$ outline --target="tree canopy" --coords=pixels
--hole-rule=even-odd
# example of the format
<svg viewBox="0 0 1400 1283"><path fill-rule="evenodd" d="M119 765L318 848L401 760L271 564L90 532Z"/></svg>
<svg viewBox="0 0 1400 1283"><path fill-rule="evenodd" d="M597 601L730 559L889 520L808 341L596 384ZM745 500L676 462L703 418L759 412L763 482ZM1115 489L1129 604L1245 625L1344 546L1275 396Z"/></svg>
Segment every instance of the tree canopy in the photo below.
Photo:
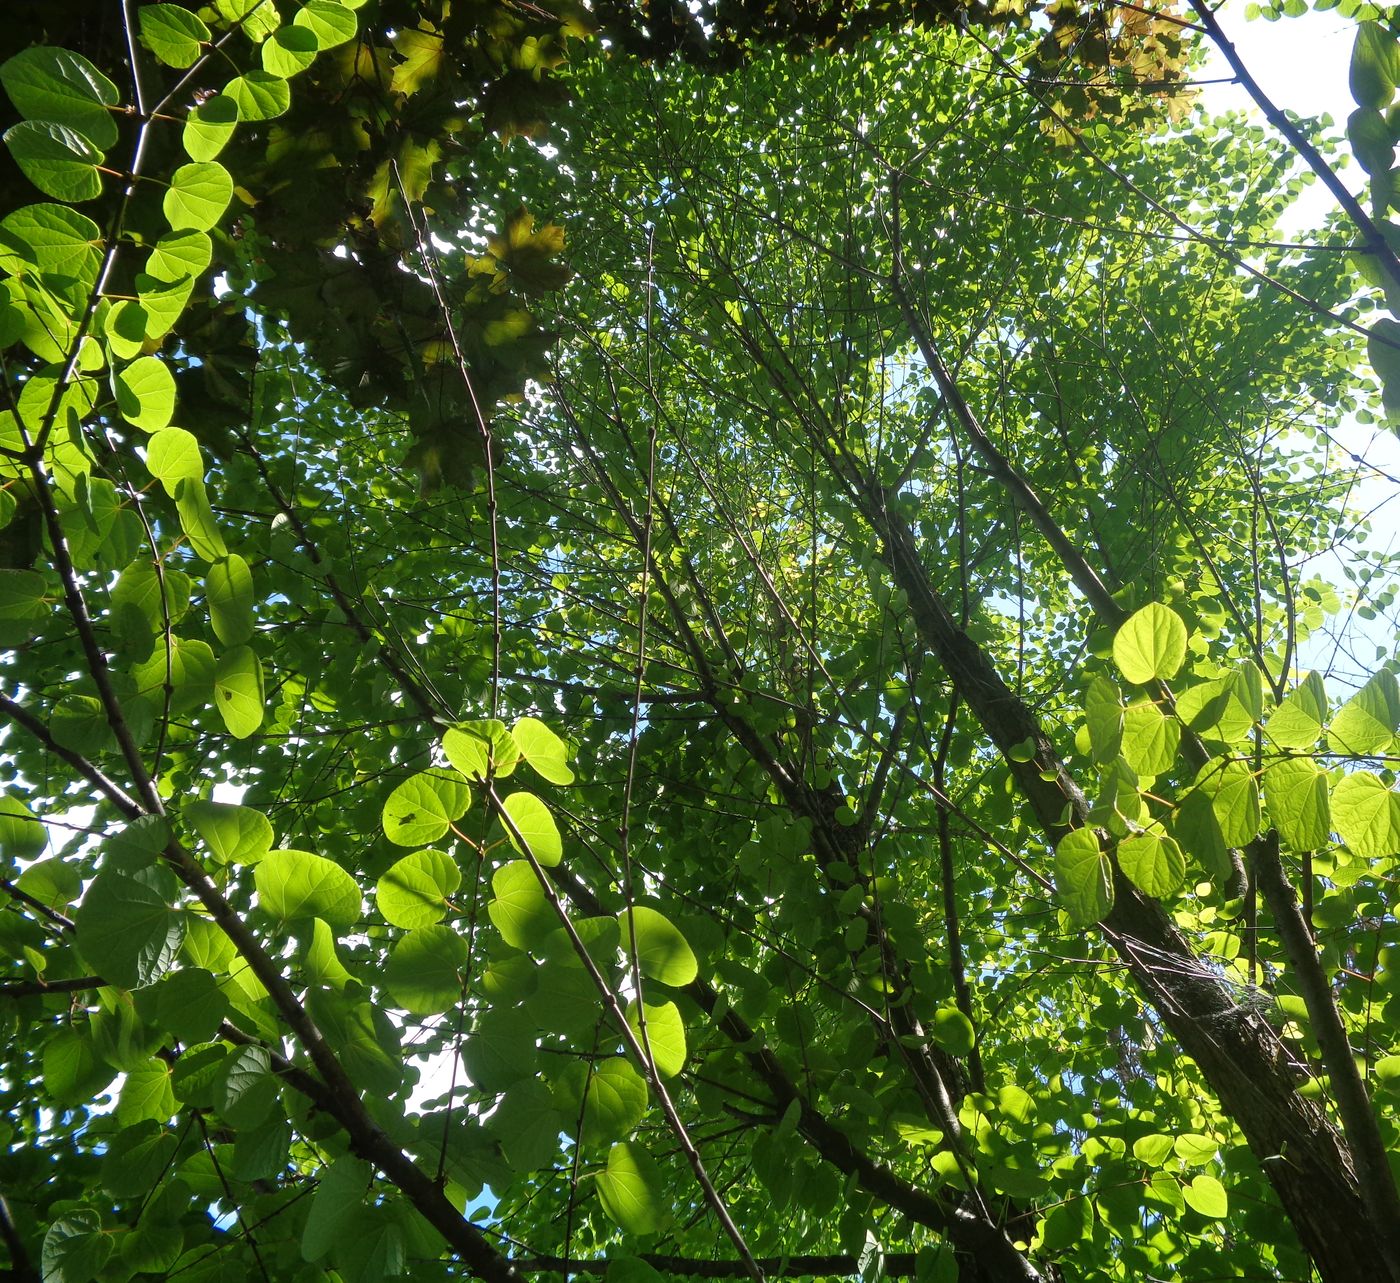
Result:
<svg viewBox="0 0 1400 1283"><path fill-rule="evenodd" d="M206 7L127 1L12 10L0 75L11 109L0 194L0 958L0 1262L17 1283L441 1279L913 1278L919 1280L1400 1280L1397 567L1364 505L1380 477L1345 434L1389 430L1400 395L1395 155L1400 48L1384 12L1354 5L1353 113L1342 145L1267 100L1206 6L812 5L220 0ZM1189 82L1213 40L1268 121L1206 116ZM1340 215L1306 237L1283 228L1308 181L1338 196ZM1371 182L1359 198L1338 177L1349 150Z"/></svg>

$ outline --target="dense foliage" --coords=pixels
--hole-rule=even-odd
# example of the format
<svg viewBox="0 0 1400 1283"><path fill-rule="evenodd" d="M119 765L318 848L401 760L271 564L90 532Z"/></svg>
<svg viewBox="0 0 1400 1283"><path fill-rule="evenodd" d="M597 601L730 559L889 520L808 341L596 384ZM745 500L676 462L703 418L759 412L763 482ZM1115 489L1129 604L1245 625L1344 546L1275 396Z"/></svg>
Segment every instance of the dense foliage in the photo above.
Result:
<svg viewBox="0 0 1400 1283"><path fill-rule="evenodd" d="M1400 48L1382 24L1359 26L1350 143L1374 180L1367 210L1303 243L1278 231L1307 163L1339 183L1318 135L1184 113L1180 19L1164 13L921 7L660 9L219 0L207 9L129 2L85 8L71 33L20 7L0 77L14 111L0 237L0 642L3 646L0 1255L16 1280L412 1278L901 1277L936 1280L1400 1278L1397 732L1393 568L1352 499L1367 469L1336 441L1348 416L1378 422L1394 398L1389 152Z"/></svg>

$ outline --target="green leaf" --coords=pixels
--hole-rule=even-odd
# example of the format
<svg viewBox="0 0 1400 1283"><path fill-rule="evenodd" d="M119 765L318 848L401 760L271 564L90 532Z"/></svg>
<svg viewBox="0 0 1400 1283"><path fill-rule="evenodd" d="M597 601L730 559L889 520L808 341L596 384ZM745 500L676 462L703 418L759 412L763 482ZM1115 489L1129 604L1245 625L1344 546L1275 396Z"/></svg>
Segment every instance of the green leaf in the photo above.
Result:
<svg viewBox="0 0 1400 1283"><path fill-rule="evenodd" d="M273 1108L278 1093L278 1081L271 1071L270 1055L265 1047L249 1045L237 1048L223 1061L214 1087L214 1106L226 1121L235 1128L255 1127L265 1119Z"/></svg>
<svg viewBox="0 0 1400 1283"><path fill-rule="evenodd" d="M206 594L213 629L218 640L226 646L236 646L246 642L252 637L254 629L254 586L251 572L245 560L236 553L230 553L225 559L212 565L206 577Z"/></svg>
<svg viewBox="0 0 1400 1283"><path fill-rule="evenodd" d="M62 48L32 46L14 55L0 66L0 80L19 113L29 121L53 122L70 128L103 152L117 142L118 130L111 109L121 101L117 86L83 56Z"/></svg>
<svg viewBox="0 0 1400 1283"><path fill-rule="evenodd" d="M0 570L0 645L9 646L19 645L35 636L52 614L52 604L48 596L45 577L34 570Z"/></svg>
<svg viewBox="0 0 1400 1283"><path fill-rule="evenodd" d="M80 1208L71 1211L50 1225L43 1240L41 1255L42 1276L45 1283L88 1283L101 1272L113 1250L116 1237L103 1231L100 1213L92 1209Z"/></svg>
<svg viewBox="0 0 1400 1283"><path fill-rule="evenodd" d="M146 432L155 433L167 426L173 414L175 401L175 384L170 370L159 357L141 356L113 375L113 388L120 413L125 420Z"/></svg>
<svg viewBox="0 0 1400 1283"><path fill-rule="evenodd" d="M254 879L262 909L283 922L307 918L321 918L335 929L348 930L358 923L361 911L361 896L353 877L332 861L306 851L288 849L271 851L256 865Z"/></svg>
<svg viewBox="0 0 1400 1283"><path fill-rule="evenodd" d="M280 17L272 0L215 0L215 9L226 24L240 30L255 43L260 43L275 31L280 24Z"/></svg>
<svg viewBox="0 0 1400 1283"><path fill-rule="evenodd" d="M1229 851L1213 806L1211 794L1200 789L1193 789L1183 800L1171 818L1171 832L1181 848L1214 878L1228 878L1232 873Z"/></svg>
<svg viewBox="0 0 1400 1283"><path fill-rule="evenodd" d="M156 988L156 1018L160 1027L188 1045L198 1044L213 1038L229 1009L228 1001L210 972L200 968L187 968L168 974Z"/></svg>
<svg viewBox="0 0 1400 1283"><path fill-rule="evenodd" d="M222 91L236 104L241 121L258 122L276 118L288 110L291 100L290 89L284 78L264 70L252 70L231 80Z"/></svg>
<svg viewBox="0 0 1400 1283"><path fill-rule="evenodd" d="M490 720L465 722L445 732L442 741L443 750L450 764L470 781L484 780L489 773L499 779L512 773L519 759L519 751L515 741L502 722Z"/></svg>
<svg viewBox="0 0 1400 1283"><path fill-rule="evenodd" d="M639 1144L620 1141L611 1147L606 1167L596 1178L596 1185L603 1210L625 1233L639 1236L653 1233L660 1229L670 1215L669 1203L664 1194L664 1179L655 1161Z"/></svg>
<svg viewBox="0 0 1400 1283"><path fill-rule="evenodd" d="M563 849L562 840L551 813L543 802L532 794L517 791L503 799L502 807L523 840L524 847L509 826L506 831L511 846L524 854L527 846L530 853L543 866L556 866L562 861Z"/></svg>
<svg viewBox="0 0 1400 1283"><path fill-rule="evenodd" d="M471 791L458 778L444 771L431 769L408 778L395 787L383 807L381 818L384 831L390 841L401 846L419 846L436 841L447 833L451 823L466 813L471 802Z"/></svg>
<svg viewBox="0 0 1400 1283"><path fill-rule="evenodd" d="M1123 726L1124 713L1121 694L1117 685L1106 677L1097 676L1090 684L1086 693L1084 707L1091 748L1092 760L1096 763L1110 762L1119 755Z"/></svg>
<svg viewBox="0 0 1400 1283"><path fill-rule="evenodd" d="M634 936L637 963L645 977L673 987L685 987L697 978L698 965L694 954L683 935L664 914L647 907L638 907L618 914L621 931L621 945L624 955L632 955Z"/></svg>
<svg viewBox="0 0 1400 1283"><path fill-rule="evenodd" d="M115 1198L138 1198L157 1186L171 1164L178 1145L176 1137L154 1120L146 1119L126 1127L109 1141L102 1161L102 1185Z"/></svg>
<svg viewBox="0 0 1400 1283"><path fill-rule="evenodd" d="M1209 1219L1223 1219L1228 1213L1228 1199L1226 1191L1219 1181L1208 1175L1202 1174L1196 1176L1182 1191L1186 1204L1199 1214Z"/></svg>
<svg viewBox="0 0 1400 1283"><path fill-rule="evenodd" d="M1247 763L1237 760L1222 761L1217 759L1205 764L1197 774L1196 789L1209 798L1224 842L1229 847L1243 847L1257 835L1261 820L1258 787L1252 771Z"/></svg>
<svg viewBox="0 0 1400 1283"><path fill-rule="evenodd" d="M529 863L522 860L508 863L497 869L492 878L493 899L488 905L488 916L507 943L516 948L528 950L539 946L559 923L557 915L545 896Z"/></svg>
<svg viewBox="0 0 1400 1283"><path fill-rule="evenodd" d="M369 1187L372 1174L371 1166L363 1160L346 1155L337 1159L321 1172L312 1198L310 1211L302 1233L301 1250L303 1259L308 1262L319 1261L330 1252L350 1221L361 1212Z"/></svg>
<svg viewBox="0 0 1400 1283"><path fill-rule="evenodd" d="M606 1143L623 1139L635 1129L645 1113L648 1096L646 1083L627 1061L614 1057L597 1062L588 1078L583 1097L581 1143L587 1145Z"/></svg>
<svg viewBox="0 0 1400 1283"><path fill-rule="evenodd" d="M1157 776L1171 769L1175 762L1181 736L1180 723L1164 716L1154 704L1146 702L1131 704L1124 713L1120 751L1130 767L1141 776Z"/></svg>
<svg viewBox="0 0 1400 1283"><path fill-rule="evenodd" d="M1146 894L1156 897L1164 897L1175 893L1183 884L1186 868L1185 858L1174 839L1156 832L1145 832L1128 837L1119 842L1117 849L1118 860L1125 876Z"/></svg>
<svg viewBox="0 0 1400 1283"><path fill-rule="evenodd" d="M264 70L271 75L285 79L295 76L310 66L320 47L316 34L303 24L281 27L261 46L261 58Z"/></svg>
<svg viewBox="0 0 1400 1283"><path fill-rule="evenodd" d="M220 93L210 97L195 106L188 114L182 136L182 146L187 156L194 162L207 163L215 161L232 137L240 117L238 103L226 94ZM212 226L219 216L217 212L211 221L203 226Z"/></svg>
<svg viewBox="0 0 1400 1283"><path fill-rule="evenodd" d="M103 871L91 883L75 916L77 945L85 960L110 984L128 990L154 983L173 965L184 937L184 915L171 907L157 891L143 882L114 871Z"/></svg>
<svg viewBox="0 0 1400 1283"><path fill-rule="evenodd" d="M1400 795L1388 788L1377 775L1364 771L1357 771L1343 776L1332 788L1330 803L1331 818L1338 834L1355 855L1365 859L1374 859L1400 853Z"/></svg>
<svg viewBox="0 0 1400 1283"><path fill-rule="evenodd" d="M302 963L307 983L339 988L344 986L352 977L341 961L336 948L334 933L327 923L318 918L312 920L312 930L309 940L303 934Z"/></svg>
<svg viewBox="0 0 1400 1283"><path fill-rule="evenodd" d="M542 1082L527 1080L513 1084L506 1092L491 1117L490 1125L507 1160L518 1173L532 1172L555 1161L561 1153L561 1136L566 1130L565 1117L554 1107L552 1095Z"/></svg>
<svg viewBox="0 0 1400 1283"><path fill-rule="evenodd" d="M227 170L214 162L193 162L175 170L163 201L163 212L172 229L177 231L188 229L207 231L217 224L233 195L233 182Z"/></svg>
<svg viewBox="0 0 1400 1283"><path fill-rule="evenodd" d="M1174 1153L1187 1165L1200 1166L1212 1161L1219 1150L1219 1143L1207 1136L1196 1133L1187 1132L1176 1135L1173 1144Z"/></svg>
<svg viewBox="0 0 1400 1283"><path fill-rule="evenodd" d="M1131 616L1118 630L1113 643L1113 659L1127 681L1137 684L1170 679L1178 672L1185 658L1187 642L1186 626L1178 615L1169 608L1158 603L1150 603Z"/></svg>
<svg viewBox="0 0 1400 1283"><path fill-rule="evenodd" d="M157 241L148 258L146 266L147 274L155 280L173 282L201 275L210 264L212 256L212 243L206 232L189 230L168 233Z"/></svg>
<svg viewBox="0 0 1400 1283"><path fill-rule="evenodd" d="M319 989L310 991L307 1001L308 1011L342 1061L347 1073L359 1089L379 1097L388 1097L398 1090L402 1080L402 1057L394 1025L383 1011L374 1008L358 986L348 986L342 989Z"/></svg>
<svg viewBox="0 0 1400 1283"><path fill-rule="evenodd" d="M376 903L385 920L396 926L413 929L437 923L447 910L449 898L461 883L461 872L451 857L441 852L429 849L415 852L400 859L379 879L376 891Z"/></svg>
<svg viewBox="0 0 1400 1283"><path fill-rule="evenodd" d="M173 695L172 709L182 711L205 705L211 693L216 664L213 652L205 642L172 637L170 647L159 644L149 660L135 666L131 674L139 692L161 698L168 680Z"/></svg>
<svg viewBox="0 0 1400 1283"><path fill-rule="evenodd" d="M51 908L61 909L77 900L82 890L82 879L75 864L60 858L52 858L31 863L16 880L16 886L26 895Z"/></svg>
<svg viewBox="0 0 1400 1283"><path fill-rule="evenodd" d="M971 1022L962 1011L954 1007L940 1007L935 1011L932 1024L932 1031L936 1042L953 1056L965 1057L971 1053L976 1041L975 1031Z"/></svg>
<svg viewBox="0 0 1400 1283"><path fill-rule="evenodd" d="M144 273L138 273L135 279L139 300L139 309L144 321L145 342L156 343L172 329L183 313L193 288L193 277L174 282L159 281Z"/></svg>
<svg viewBox="0 0 1400 1283"><path fill-rule="evenodd" d="M467 959L467 944L459 932L444 926L434 925L412 930L394 945L385 968L385 984L396 1002L409 1012L419 1015L430 1015L451 1010L462 998L461 970Z"/></svg>
<svg viewBox="0 0 1400 1283"><path fill-rule="evenodd" d="M3 137L17 165L34 186L46 194L70 203L92 200L102 193L102 183L97 168L104 158L102 153L83 136L62 124L46 121L22 121L8 129Z"/></svg>
<svg viewBox="0 0 1400 1283"><path fill-rule="evenodd" d="M1111 864L1101 849L1097 835L1091 828L1078 828L1065 835L1055 847L1055 878L1056 888L1067 913L1076 925L1088 925L1103 919L1112 908L1114 900Z"/></svg>
<svg viewBox="0 0 1400 1283"><path fill-rule="evenodd" d="M643 1003L642 1010L645 1016L646 1038L643 1048L649 1047L656 1071L663 1078L672 1078L683 1070L687 1054L687 1044L684 1022L676 1005L668 1001L657 1005ZM627 1021L637 1038L642 1041L641 1024L637 1005L634 1001L627 1009Z"/></svg>
<svg viewBox="0 0 1400 1283"><path fill-rule="evenodd" d="M1383 110L1390 104L1400 77L1400 48L1395 37L1376 22L1366 21L1358 24L1349 70L1349 85L1353 98L1360 106Z"/></svg>
<svg viewBox="0 0 1400 1283"><path fill-rule="evenodd" d="M1266 769L1263 776L1265 799L1270 820L1288 846L1297 851L1311 851L1326 846L1330 840L1331 824L1328 800L1328 778L1309 758L1291 758L1277 762Z"/></svg>
<svg viewBox="0 0 1400 1283"><path fill-rule="evenodd" d="M264 694L261 664L253 650L247 646L237 646L227 652L218 660L214 675L214 698L216 706L230 734L239 739L244 739L256 732L262 723L264 714Z"/></svg>
<svg viewBox="0 0 1400 1283"><path fill-rule="evenodd" d="M1162 1134L1149 1134L1134 1141L1132 1151L1135 1158L1146 1166L1153 1168L1161 1167L1173 1151L1173 1137Z"/></svg>
<svg viewBox="0 0 1400 1283"><path fill-rule="evenodd" d="M1302 682L1290 693L1268 718L1265 728L1266 734L1276 747L1284 749L1309 749L1315 746L1322 733L1322 728L1327 716L1327 696L1322 678L1317 672L1309 672Z"/></svg>
<svg viewBox="0 0 1400 1283"><path fill-rule="evenodd" d="M471 1082L484 1092L493 1093L504 1091L523 1080L532 1079L536 1072L538 1030L534 1021L523 1009L493 1007L480 1016L462 1051L463 1066Z"/></svg>
<svg viewBox="0 0 1400 1283"><path fill-rule="evenodd" d="M298 10L293 20L294 26L306 28L316 39L320 49L330 49L353 39L357 31L357 18L350 9L334 0L310 0Z"/></svg>
<svg viewBox="0 0 1400 1283"><path fill-rule="evenodd" d="M115 1115L119 1122L128 1125L144 1122L166 1123L174 1116L178 1107L172 1085L172 1071L170 1065L156 1057L149 1057L144 1063L129 1071L122 1085Z"/></svg>
<svg viewBox="0 0 1400 1283"><path fill-rule="evenodd" d="M1394 142L1386 118L1381 112L1369 107L1360 107L1348 116L1346 128L1347 137L1357 161L1368 174L1375 176L1386 174L1394 165Z"/></svg>
<svg viewBox="0 0 1400 1283"><path fill-rule="evenodd" d="M0 853L7 862L30 861L38 858L46 848L48 840L46 829L26 804L17 798L10 796L0 797Z"/></svg>
<svg viewBox="0 0 1400 1283"><path fill-rule="evenodd" d="M1387 751L1400 724L1400 689L1394 675L1382 669L1345 703L1333 720L1328 733L1328 744L1336 751L1364 756Z"/></svg>
<svg viewBox="0 0 1400 1283"><path fill-rule="evenodd" d="M344 1283L378 1283L403 1273L405 1262L405 1226L391 1216L389 1205L373 1204L362 1209L362 1214L351 1221L335 1244L332 1256L337 1273Z"/></svg>
<svg viewBox="0 0 1400 1283"><path fill-rule="evenodd" d="M146 467L173 500L178 495L181 482L189 480L204 485L204 458L194 435L181 427L163 427L146 445ZM175 385L171 383L171 399L175 394ZM144 357L140 360L154 360L154 357Z"/></svg>
<svg viewBox="0 0 1400 1283"><path fill-rule="evenodd" d="M567 764L567 751L564 742L544 723L532 717L521 717L513 725L511 733L521 756L541 777L552 783L566 785L574 781L574 774Z"/></svg>
<svg viewBox="0 0 1400 1283"><path fill-rule="evenodd" d="M66 206L48 203L37 203L24 206L10 213L0 223L0 228L11 236L20 238L29 251L26 259L46 275L78 281L90 289L96 282L102 262L104 238L99 226L84 215ZM23 269L23 262L17 259L5 266L18 275Z"/></svg>
<svg viewBox="0 0 1400 1283"><path fill-rule="evenodd" d="M193 13L178 4L142 5L138 12L141 41L160 61L173 68L182 69L192 66L199 58L202 45L210 42L211 34L207 26Z"/></svg>
<svg viewBox="0 0 1400 1283"><path fill-rule="evenodd" d="M180 526L196 555L208 562L216 562L229 555L212 510L202 478L186 477L178 483L175 497Z"/></svg>
<svg viewBox="0 0 1400 1283"><path fill-rule="evenodd" d="M66 1027L58 1030L44 1045L42 1060L43 1083L47 1096L60 1106L73 1107L90 1103L115 1078L116 1070L98 1055L92 1041L76 1028Z"/></svg>

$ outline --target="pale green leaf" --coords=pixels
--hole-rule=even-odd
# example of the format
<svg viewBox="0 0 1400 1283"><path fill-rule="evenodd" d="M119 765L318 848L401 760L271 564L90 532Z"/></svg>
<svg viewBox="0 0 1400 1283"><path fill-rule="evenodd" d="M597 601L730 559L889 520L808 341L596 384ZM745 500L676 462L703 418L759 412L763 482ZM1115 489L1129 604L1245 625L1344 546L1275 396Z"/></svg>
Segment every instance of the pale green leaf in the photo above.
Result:
<svg viewBox="0 0 1400 1283"><path fill-rule="evenodd" d="M644 976L672 987L683 987L694 981L698 973L698 965L694 954L682 933L664 914L647 907L638 907L618 914L621 927L621 946L625 955L631 956L635 944L636 959Z"/></svg>
<svg viewBox="0 0 1400 1283"><path fill-rule="evenodd" d="M639 1236L655 1233L671 1214L664 1192L665 1181L655 1161L642 1146L631 1142L619 1142L611 1147L606 1167L596 1178L596 1185L603 1210L626 1233Z"/></svg>
<svg viewBox="0 0 1400 1283"><path fill-rule="evenodd" d="M187 117L182 136L182 146L192 161L199 163L214 162L232 137L240 117L238 104L228 95L220 93L207 98L192 109ZM210 221L201 225L211 227L218 217L217 212ZM193 210L202 219L208 211ZM202 222L196 221L185 226L200 226Z"/></svg>
<svg viewBox="0 0 1400 1283"><path fill-rule="evenodd" d="M1373 859L1400 853L1400 796L1372 772L1357 771L1343 776L1332 788L1330 802L1331 820L1343 842L1359 857Z"/></svg>
<svg viewBox="0 0 1400 1283"><path fill-rule="evenodd" d="M511 733L522 757L542 777L552 783L566 785L574 781L574 774L567 764L567 750L563 741L543 722L531 717L521 717L513 725Z"/></svg>
<svg viewBox="0 0 1400 1283"><path fill-rule="evenodd" d="M1118 862L1125 876L1146 894L1156 897L1165 897L1179 890L1184 880L1186 868L1185 858L1174 839L1154 831L1132 835L1120 841L1117 848Z"/></svg>
<svg viewBox="0 0 1400 1283"><path fill-rule="evenodd" d="M147 446L147 468L172 498L178 497L180 483L188 479L203 485L204 462L197 439L185 429L174 427L165 427L154 433Z"/></svg>
<svg viewBox="0 0 1400 1283"><path fill-rule="evenodd" d="M354 38L357 30L356 16L350 9L334 0L310 0L298 10L293 20L294 26L306 28L313 34L321 49L333 48Z"/></svg>
<svg viewBox="0 0 1400 1283"><path fill-rule="evenodd" d="M1171 769L1175 762L1181 736L1180 722L1165 716L1153 703L1141 702L1129 706L1123 716L1121 743L1121 752L1130 767L1141 776L1157 776Z"/></svg>
<svg viewBox="0 0 1400 1283"><path fill-rule="evenodd" d="M210 612L211 624L218 640L224 645L235 646L246 642L252 637L254 629L254 586L251 572L245 560L236 553L230 553L225 559L212 565L206 577L206 597Z"/></svg>
<svg viewBox="0 0 1400 1283"><path fill-rule="evenodd" d="M471 790L458 778L444 771L431 769L413 776L397 785L384 804L380 820L390 842L403 846L419 846L436 841L447 833L451 823L466 813L471 801Z"/></svg>
<svg viewBox="0 0 1400 1283"><path fill-rule="evenodd" d="M687 1054L687 1043L684 1023L677 1005L669 1001L658 1004L644 1003L640 1013L635 1002L628 1006L627 1021L639 1041L643 1043L641 1013L645 1016L645 1049L649 1048L657 1073L664 1078L674 1077L683 1069Z"/></svg>
<svg viewBox="0 0 1400 1283"><path fill-rule="evenodd" d="M429 849L411 853L398 861L379 879L376 890L376 903L385 920L393 925L410 929L424 927L438 922L447 910L449 898L461 882L460 870L449 855Z"/></svg>
<svg viewBox="0 0 1400 1283"><path fill-rule="evenodd" d="M244 739L256 732L263 722L265 701L261 663L250 646L236 646L218 659L213 678L214 703L229 733L237 739Z"/></svg>
<svg viewBox="0 0 1400 1283"><path fill-rule="evenodd" d="M1385 752L1390 745L1400 724L1400 689L1394 675L1387 670L1381 670L1344 704L1331 723L1328 734L1328 743L1338 752L1362 755Z"/></svg>
<svg viewBox="0 0 1400 1283"><path fill-rule="evenodd" d="M205 161L185 165L175 170L163 200L163 212L172 229L179 231L187 229L206 231L217 224L233 194L233 183L228 171L216 163Z"/></svg>
<svg viewBox="0 0 1400 1283"><path fill-rule="evenodd" d="M97 167L103 160L103 154L82 135L57 122L26 120L12 126L4 134L4 140L20 170L41 191L60 200L73 203L95 199L102 193L102 182Z"/></svg>
<svg viewBox="0 0 1400 1283"><path fill-rule="evenodd" d="M512 847L523 853L528 850L542 866L556 866L561 862L563 853L562 840L552 815L544 803L532 794L518 791L504 798L501 805L514 827L506 826L507 835ZM517 841L516 832L524 842Z"/></svg>
<svg viewBox="0 0 1400 1283"><path fill-rule="evenodd" d="M271 847L274 835L271 823L263 813L252 808L200 799L195 799L184 803L182 816L194 829L214 857L222 863L253 864L260 860Z"/></svg>
<svg viewBox="0 0 1400 1283"><path fill-rule="evenodd" d="M492 878L493 899L488 905L488 916L507 943L517 948L530 949L539 946L559 923L557 915L540 887L537 877L528 862L522 860L508 863L497 869Z"/></svg>
<svg viewBox="0 0 1400 1283"><path fill-rule="evenodd" d="M137 11L142 43L153 52L160 61L171 67L182 69L192 66L199 58L202 45L210 41L211 33L202 20L189 10L179 5L162 3L142 6Z"/></svg>
<svg viewBox="0 0 1400 1283"><path fill-rule="evenodd" d="M117 86L83 56L67 49L36 45L20 51L0 66L0 81L20 115L31 121L53 122L68 127L85 138L92 145L103 152L117 142L118 132L112 109L121 101Z"/></svg>
<svg viewBox="0 0 1400 1283"><path fill-rule="evenodd" d="M336 929L348 930L360 920L361 894L352 876L331 860L305 851L287 849L271 851L256 865L254 879L261 906L267 913L284 922L308 918L320 918Z"/></svg>
<svg viewBox="0 0 1400 1283"><path fill-rule="evenodd" d="M1072 921L1078 925L1088 925L1101 919L1111 910L1114 902L1111 865L1101 849L1097 835L1090 828L1078 828L1065 835L1055 847L1055 881L1058 894Z"/></svg>
<svg viewBox="0 0 1400 1283"><path fill-rule="evenodd" d="M1172 678L1178 672L1185 658L1187 641L1187 627L1176 613L1160 603L1151 603L1135 613L1119 628L1113 643L1114 662L1128 681L1139 684Z"/></svg>
<svg viewBox="0 0 1400 1283"><path fill-rule="evenodd" d="M1296 851L1318 850L1330 841L1331 824L1328 800L1328 780L1326 775L1308 758L1291 758L1279 761L1266 768L1263 779L1266 806L1271 823L1276 827L1284 843Z"/></svg>

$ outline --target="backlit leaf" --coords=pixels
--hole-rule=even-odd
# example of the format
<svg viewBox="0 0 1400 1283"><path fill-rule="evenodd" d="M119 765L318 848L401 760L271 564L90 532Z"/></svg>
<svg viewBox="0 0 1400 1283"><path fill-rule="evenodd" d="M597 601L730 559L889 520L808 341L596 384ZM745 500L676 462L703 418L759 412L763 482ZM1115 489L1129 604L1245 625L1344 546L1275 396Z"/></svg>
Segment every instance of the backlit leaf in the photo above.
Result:
<svg viewBox="0 0 1400 1283"><path fill-rule="evenodd" d="M694 954L683 935L665 915L645 906L623 911L619 916L621 927L621 946L625 955L632 953L634 936L637 962L644 976L672 987L683 987L691 983L698 975L698 965Z"/></svg>
<svg viewBox="0 0 1400 1283"><path fill-rule="evenodd" d="M610 1149L606 1169L597 1176L596 1184L600 1200L606 1213L625 1233L645 1236L658 1230L669 1215L669 1204L664 1195L665 1182L656 1163L641 1145L629 1142L619 1142Z"/></svg>
<svg viewBox="0 0 1400 1283"><path fill-rule="evenodd" d="M507 826L507 835L512 846L523 853L527 849L542 866L554 866L560 864L563 852L562 839L549 809L534 795L517 791L502 799L502 807L524 844L516 840L516 834Z"/></svg>
<svg viewBox="0 0 1400 1283"><path fill-rule="evenodd" d="M461 874L455 862L444 853L431 849L414 852L401 858L378 880L375 902L386 920L393 925L410 929L424 927L438 922L446 912L448 899L460 884Z"/></svg>
<svg viewBox="0 0 1400 1283"><path fill-rule="evenodd" d="M362 898L354 879L333 861L306 851L288 849L272 851L256 865L255 882L262 909L284 922L307 918L320 918L336 929L347 930L359 921Z"/></svg>
<svg viewBox="0 0 1400 1283"><path fill-rule="evenodd" d="M1114 902L1111 865L1102 851L1096 834L1090 828L1078 828L1065 835L1055 847L1055 880L1057 892L1069 916L1076 924L1087 925L1103 918L1111 909Z"/></svg>
<svg viewBox="0 0 1400 1283"><path fill-rule="evenodd" d="M1179 670L1186 656L1187 632L1185 625L1175 612L1159 603L1150 603L1131 616L1118 630L1113 643L1114 662L1129 682L1142 684L1158 679L1171 679Z"/></svg>

